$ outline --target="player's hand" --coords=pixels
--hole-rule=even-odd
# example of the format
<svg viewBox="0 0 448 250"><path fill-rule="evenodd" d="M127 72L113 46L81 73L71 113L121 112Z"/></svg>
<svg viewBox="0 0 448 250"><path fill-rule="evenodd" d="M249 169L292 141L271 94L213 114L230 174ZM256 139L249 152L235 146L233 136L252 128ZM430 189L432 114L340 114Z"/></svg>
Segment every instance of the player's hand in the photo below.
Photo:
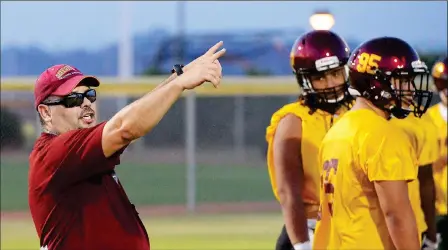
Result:
<svg viewBox="0 0 448 250"><path fill-rule="evenodd" d="M433 171L435 172L439 172L443 170L447 165L448 164L448 160L446 154L444 157L443 155L439 157L433 165Z"/></svg>
<svg viewBox="0 0 448 250"><path fill-rule="evenodd" d="M205 82L211 82L215 88L218 87L222 78L222 68L220 63L218 59L225 54L226 50L222 49L216 52L223 43L219 42L208 50L206 53L192 63L187 66L189 66L188 70L184 70L184 72L179 78L177 82L181 85L183 89L192 89L200 85Z"/></svg>
<svg viewBox="0 0 448 250"><path fill-rule="evenodd" d="M210 48L209 47L208 51L188 64L184 66L183 71L186 72L190 69L196 65L201 63L205 60L217 53L224 51L225 54L225 49L223 49L219 51L217 50L223 45L223 41L220 41Z"/></svg>

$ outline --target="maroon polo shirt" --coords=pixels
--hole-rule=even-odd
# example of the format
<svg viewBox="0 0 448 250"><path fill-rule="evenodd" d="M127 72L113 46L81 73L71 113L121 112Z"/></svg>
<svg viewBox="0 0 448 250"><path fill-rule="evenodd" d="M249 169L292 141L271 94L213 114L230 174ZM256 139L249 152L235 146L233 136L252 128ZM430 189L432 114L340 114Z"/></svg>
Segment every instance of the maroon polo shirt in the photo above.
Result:
<svg viewBox="0 0 448 250"><path fill-rule="evenodd" d="M150 250L148 235L135 208L130 202L121 184L115 174L114 169L120 162L120 156L124 148L109 158L105 157L102 148L102 134L105 123L101 123L91 128L74 130L57 136L51 134L43 133L36 142L29 158L30 165L29 174L29 204L32 216L40 241L40 246L47 246L49 250L63 249L104 250Z"/></svg>

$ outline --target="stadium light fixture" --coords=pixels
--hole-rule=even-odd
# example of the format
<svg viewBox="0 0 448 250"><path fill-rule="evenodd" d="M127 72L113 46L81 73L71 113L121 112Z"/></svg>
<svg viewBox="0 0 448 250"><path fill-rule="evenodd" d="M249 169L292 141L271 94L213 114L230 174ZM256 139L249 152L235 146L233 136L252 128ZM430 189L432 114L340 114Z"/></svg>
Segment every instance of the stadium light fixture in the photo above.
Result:
<svg viewBox="0 0 448 250"><path fill-rule="evenodd" d="M317 11L311 16L309 20L311 25L314 30L329 30L334 26L335 22L333 15L330 12L326 11Z"/></svg>

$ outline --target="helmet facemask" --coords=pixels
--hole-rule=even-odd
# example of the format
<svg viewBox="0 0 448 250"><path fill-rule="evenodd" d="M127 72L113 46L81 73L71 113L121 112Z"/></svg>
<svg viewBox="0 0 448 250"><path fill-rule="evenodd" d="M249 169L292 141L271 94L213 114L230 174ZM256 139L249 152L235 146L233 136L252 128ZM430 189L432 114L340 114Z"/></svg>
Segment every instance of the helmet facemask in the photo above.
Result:
<svg viewBox="0 0 448 250"><path fill-rule="evenodd" d="M411 71L402 69L397 69L392 72L388 72L384 73L379 70L376 71L374 79L384 86L388 86L385 90L381 91L380 95L370 99L374 104L391 113L395 117L401 119L407 117L410 113L414 113L414 116L420 117L427 111L432 99L432 93L429 89L429 73L427 69L418 68Z"/></svg>
<svg viewBox="0 0 448 250"><path fill-rule="evenodd" d="M298 82L303 90L303 94L306 104L311 108L320 109L332 114L335 114L342 105L348 106L351 100L348 90L348 67L344 65L329 70L308 72L304 71L296 71L295 74ZM328 77L332 81L336 81L337 86L328 87Z"/></svg>

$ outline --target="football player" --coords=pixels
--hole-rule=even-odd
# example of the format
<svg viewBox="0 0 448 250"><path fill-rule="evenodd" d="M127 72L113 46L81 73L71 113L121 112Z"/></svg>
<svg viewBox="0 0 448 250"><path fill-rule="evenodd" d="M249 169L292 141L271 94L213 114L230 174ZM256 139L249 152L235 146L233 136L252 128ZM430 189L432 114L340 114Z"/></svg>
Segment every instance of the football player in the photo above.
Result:
<svg viewBox="0 0 448 250"><path fill-rule="evenodd" d="M347 110L353 99L348 92L348 69L346 65L350 54L349 46L342 38L333 32L320 30L305 33L296 40L292 48L290 56L292 68L302 92L297 101L286 105L273 114L270 124L266 132L266 139L268 143L267 162L272 188L275 196L281 205L285 224L277 241L276 250L311 249L313 233L315 226L317 213L319 206L319 187L320 169L318 165L318 148L325 134L339 116Z"/></svg>
<svg viewBox="0 0 448 250"><path fill-rule="evenodd" d="M441 102L428 109L428 114L434 124L437 128L439 142L438 153L438 160L433 165L433 172L436 189L436 211L438 216L437 231L441 237L441 241L439 245L439 249L442 250L448 249L448 220L447 205L448 201L447 194L447 179L448 181L447 170L447 110L448 82L448 57L434 64L432 71L432 76L434 80L434 84L441 98Z"/></svg>
<svg viewBox="0 0 448 250"><path fill-rule="evenodd" d="M436 161L438 156L436 148L438 147L438 136L435 131L437 130L429 120L427 114L419 118L411 114L404 119L391 118L391 123L397 126L403 130L410 141L417 155L418 165L418 178L408 183L409 197L416 217L418 230L422 237L422 249L427 250L437 250L437 244L435 214L435 186L433 176L432 164ZM420 97L424 105L429 105L432 98L432 93L429 89L429 74L420 77L425 77L422 79L409 79L415 82L421 81L427 89L422 89ZM403 102L403 106L408 108L411 103Z"/></svg>
<svg viewBox="0 0 448 250"><path fill-rule="evenodd" d="M410 45L401 39L390 37L380 37L365 42L353 51L348 62L350 83L353 93L357 95L353 108L342 117L328 132L322 142L319 153L320 163L323 169L321 177L321 204L314 242L314 249L421 249L421 241L414 212L408 194L408 182L417 179L418 166L415 151L403 130L389 122L391 116L402 119L413 113L417 116L424 114L428 105L424 103L426 84L423 80L429 73L425 64L421 62L417 53Z"/></svg>

